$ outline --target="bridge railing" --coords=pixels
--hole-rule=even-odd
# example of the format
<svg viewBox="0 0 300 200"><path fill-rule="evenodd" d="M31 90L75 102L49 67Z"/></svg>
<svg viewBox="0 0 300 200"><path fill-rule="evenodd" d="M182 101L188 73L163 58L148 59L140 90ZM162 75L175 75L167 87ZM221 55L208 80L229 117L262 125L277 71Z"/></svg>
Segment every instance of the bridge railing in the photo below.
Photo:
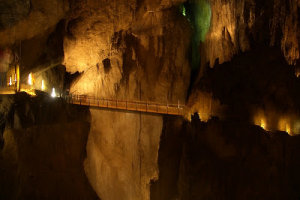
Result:
<svg viewBox="0 0 300 200"><path fill-rule="evenodd" d="M155 113L173 115L182 115L184 114L185 106L178 103L179 104L173 104L165 103L167 104L153 102L149 101L137 101L131 100L133 101L102 98L97 98L85 95L70 95L66 97L67 101L72 104L83 105L95 107L107 108L124 110L133 111L138 111L142 112Z"/></svg>

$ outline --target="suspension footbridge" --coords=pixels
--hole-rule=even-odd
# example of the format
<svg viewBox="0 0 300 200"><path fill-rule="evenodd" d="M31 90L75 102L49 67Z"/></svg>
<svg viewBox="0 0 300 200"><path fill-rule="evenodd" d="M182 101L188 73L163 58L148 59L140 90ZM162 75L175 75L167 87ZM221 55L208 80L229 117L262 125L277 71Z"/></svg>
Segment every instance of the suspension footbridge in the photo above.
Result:
<svg viewBox="0 0 300 200"><path fill-rule="evenodd" d="M97 98L92 96L78 95L70 95L65 98L68 103L72 104L92 107L103 108L114 109L128 111L132 111L150 113L160 114L173 115L178 115L180 116L185 114L185 105L179 104L180 103L175 104L151 102L145 101L121 100L113 99Z"/></svg>

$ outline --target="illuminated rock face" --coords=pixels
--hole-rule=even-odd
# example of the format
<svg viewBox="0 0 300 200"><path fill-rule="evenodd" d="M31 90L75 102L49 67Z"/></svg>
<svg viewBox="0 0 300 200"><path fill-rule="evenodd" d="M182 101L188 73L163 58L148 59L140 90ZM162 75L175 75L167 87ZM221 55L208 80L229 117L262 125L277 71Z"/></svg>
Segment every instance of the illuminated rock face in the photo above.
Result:
<svg viewBox="0 0 300 200"><path fill-rule="evenodd" d="M20 40L26 40L43 35L56 25L62 18L66 16L66 23L62 23L66 34L64 38L64 64L69 72L73 73L78 71L82 73L80 77L71 87L71 92L99 97L134 100L139 99L160 102L184 103L187 95L187 90L190 80L190 74L188 54L191 33L189 24L179 11L179 6L184 0L94 0L78 1L74 0L66 1L46 1L32 0L29 8L25 2L22 9L17 9L16 13L22 13L11 24L1 25L5 28L0 31L0 45L5 46ZM137 200L150 198L149 183L158 177L157 162L157 157L163 121L162 117L135 113L129 113L110 111L91 110L91 126L87 147L87 157L84 162L85 172L89 181L99 197L104 200L119 199ZM210 5L204 4L211 12L210 27L208 32L201 32L201 63L203 67L208 62L212 67L218 58L220 64L231 59L237 52L250 50L252 42L264 42L265 38L271 36L265 43L269 45L280 45L286 59L291 65L299 58L298 35L298 13L299 1L292 1L276 0L262 5L261 0L209 0ZM200 93L196 98L194 107L199 107L203 110L204 118L209 119L212 108L221 109L218 102L214 103L211 93ZM44 46L38 45L35 49L37 55ZM218 153L227 153L218 148ZM46 35L43 41L49 41ZM68 9L70 15L65 15ZM31 49L27 54L33 54ZM29 41L31 48L33 43ZM199 101L198 96L203 97ZM19 2L14 0L10 2ZM205 23L203 27L207 28Z"/></svg>
<svg viewBox="0 0 300 200"><path fill-rule="evenodd" d="M187 21L182 15L178 7L171 6L179 5L180 1L155 1L151 0L145 1L91 1L73 4L71 17L68 21L67 26L68 35L64 38L64 62L66 70L73 73L77 71L82 73L81 77L70 87L70 92L95 96L99 98L109 98L131 100L148 100L162 103L171 102L176 103L185 101L189 84L190 71L187 52L190 44L190 29ZM87 157L84 164L86 174L93 188L102 200L131 200L150 199L150 181L158 178L157 161L160 138L163 121L162 116L155 116L136 113L96 110L91 110L91 127L87 147Z"/></svg>
<svg viewBox="0 0 300 200"><path fill-rule="evenodd" d="M179 99L182 103L185 99L190 73L187 53L189 45L190 29L186 20L180 13L179 9L170 7L175 4L167 1L146 1L140 5L134 1L119 1L90 1L86 4L79 4L77 9L74 9L74 15L69 21L67 25L68 35L64 41L65 64L68 71L73 72L79 71L83 73L81 77L71 88L71 92L82 94L95 95L99 97L110 97L122 99L136 99L149 100L163 102L172 101L177 103Z"/></svg>
<svg viewBox="0 0 300 200"><path fill-rule="evenodd" d="M158 116L119 112L98 110L91 110L91 128L88 140L87 149L87 158L84 163L85 171L90 183L101 199L117 200L121 199L126 200L145 200L150 199L150 181L158 178L158 173L157 164L159 143L162 130L162 117Z"/></svg>
<svg viewBox="0 0 300 200"><path fill-rule="evenodd" d="M277 45L281 46L282 51L286 59L289 64L295 64L299 57L299 36L300 32L298 19L299 15L298 10L300 6L300 1L287 1L279 0L271 1L249 0L251 1L241 0L226 1L220 0L210 0L212 14L210 30L203 45L201 54L202 56L202 66L208 62L212 68L217 58L220 63L230 61L232 57L240 51L244 52L250 49L253 42L256 43L263 43L266 45Z"/></svg>
<svg viewBox="0 0 300 200"><path fill-rule="evenodd" d="M299 24L299 11L300 5L298 0L292 1L274 0L259 1L261 0L209 0L211 12L210 27L204 41L199 45L200 53L200 63L196 67L200 67L196 80L198 86L204 88L201 82L205 77L206 66L208 65L212 68L226 62L232 62L237 55L246 52L259 53L263 55L269 55L269 57L257 55L251 59L268 62L272 50L260 51L257 49L263 49L270 46L281 50L281 53L284 57L285 61L281 62L281 55L276 53L280 59L280 66L292 69L289 65L295 65L299 58L299 37L300 33ZM213 99L206 101L211 97L204 95L203 101L203 94L210 91L205 90L200 92L194 86L194 90L189 97L189 101L193 103L189 106L193 109L197 107L197 112L199 113L202 120L207 119L204 112L209 108L214 115L218 115L211 107L212 102L220 100L224 96L219 96L220 99ZM219 79L210 82L220 83L222 86L227 84L223 78L222 74ZM241 66L245 68L249 66L247 63L253 63L250 58ZM235 72L230 71L227 67L224 71L229 71L230 80L232 80L232 76ZM263 63L261 68L268 68L267 63ZM269 72L276 71L270 66ZM260 73L261 69L257 69L256 73ZM272 110L280 109L280 105ZM217 94L213 93L212 96L215 98ZM290 80L294 79L293 74L290 78ZM259 99L260 103L263 104L262 99ZM270 62L268 65L276 65ZM259 88L265 87L260 84ZM230 85L231 89L235 85ZM238 76L245 76L241 74Z"/></svg>

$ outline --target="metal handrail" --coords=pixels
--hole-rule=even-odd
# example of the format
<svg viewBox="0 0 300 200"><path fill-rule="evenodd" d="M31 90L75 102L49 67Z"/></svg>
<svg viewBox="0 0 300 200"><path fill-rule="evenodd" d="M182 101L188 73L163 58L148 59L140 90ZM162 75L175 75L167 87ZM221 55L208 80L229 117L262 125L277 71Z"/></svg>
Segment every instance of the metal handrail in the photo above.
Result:
<svg viewBox="0 0 300 200"><path fill-rule="evenodd" d="M155 102L133 101L114 99L108 99L106 98L98 99L94 97L85 95L70 95L65 97L73 104L75 104L91 106L108 108L134 111L138 111L152 113L168 114L175 115L183 115L184 111L185 105L175 104L170 104L168 103L164 104Z"/></svg>
<svg viewBox="0 0 300 200"><path fill-rule="evenodd" d="M149 104L156 105L160 105L164 106L168 105L170 107L174 107L179 105L180 106L184 107L186 106L178 103L179 104L171 104L167 102L168 103L160 103L151 101L147 101L131 100L126 100L114 99L104 98L100 98L96 99L94 96L82 95L69 95L72 97L76 97L78 100L79 98L88 100L92 99L95 100L93 99L99 100L110 101L114 102L116 101L125 103L126 102L142 104L146 104L145 105L148 103Z"/></svg>

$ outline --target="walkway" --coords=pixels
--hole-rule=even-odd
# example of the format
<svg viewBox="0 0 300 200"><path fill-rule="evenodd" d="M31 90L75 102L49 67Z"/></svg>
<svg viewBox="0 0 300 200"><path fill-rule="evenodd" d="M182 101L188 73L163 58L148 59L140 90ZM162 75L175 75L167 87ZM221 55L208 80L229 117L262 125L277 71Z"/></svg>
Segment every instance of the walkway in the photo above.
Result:
<svg viewBox="0 0 300 200"><path fill-rule="evenodd" d="M175 104L163 104L154 102L134 101L130 101L111 99L98 99L94 97L87 96L81 95L71 95L66 98L66 100L71 104L82 105L86 106L103 108L116 109L121 110L134 111L150 113L164 114L171 115L180 115L178 116L184 115L185 107L185 105Z"/></svg>

